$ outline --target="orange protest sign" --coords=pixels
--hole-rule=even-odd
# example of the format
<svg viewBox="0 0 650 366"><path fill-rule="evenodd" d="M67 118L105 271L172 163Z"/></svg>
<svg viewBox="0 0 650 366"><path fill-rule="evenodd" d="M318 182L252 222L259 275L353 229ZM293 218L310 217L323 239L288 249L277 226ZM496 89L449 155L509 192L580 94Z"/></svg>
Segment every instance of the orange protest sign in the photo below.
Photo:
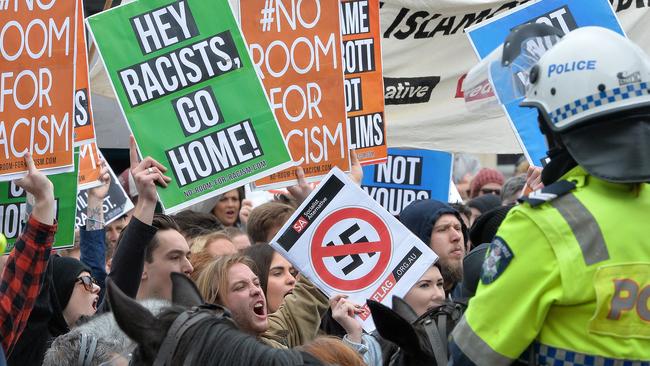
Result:
<svg viewBox="0 0 650 366"><path fill-rule="evenodd" d="M23 157L27 152L31 152L38 167L47 174L52 174L74 170L72 121L75 65L75 29L76 1L15 1L5 3L0 15L0 180L9 180L22 176L26 170Z"/></svg>
<svg viewBox="0 0 650 366"><path fill-rule="evenodd" d="M82 0L78 0L78 10L75 23L76 31L76 71L74 101L74 146L79 146L95 140L95 134L93 118L90 99L89 74L87 43L84 21L84 16Z"/></svg>
<svg viewBox="0 0 650 366"><path fill-rule="evenodd" d="M343 90L344 86L338 2L317 0L308 1L290 0L248 0L240 2L241 27L248 43L252 60L263 83L272 108L283 132L285 141L296 164L303 167L308 181L318 181L335 166L346 171L350 169L348 134ZM284 187L296 183L295 167L271 175L255 183L257 187L272 188Z"/></svg>
<svg viewBox="0 0 650 366"><path fill-rule="evenodd" d="M100 156L95 141L79 146L79 163L78 186L78 190L81 190L91 188L100 185L99 176L101 168L100 165Z"/></svg>
<svg viewBox="0 0 650 366"><path fill-rule="evenodd" d="M343 46L345 81L345 96L348 126L350 131L350 147L356 150L357 156L362 165L367 165L385 162L387 158L387 150L384 107L384 91L382 65L381 41L379 11L379 0L341 0L341 28L343 36Z"/></svg>

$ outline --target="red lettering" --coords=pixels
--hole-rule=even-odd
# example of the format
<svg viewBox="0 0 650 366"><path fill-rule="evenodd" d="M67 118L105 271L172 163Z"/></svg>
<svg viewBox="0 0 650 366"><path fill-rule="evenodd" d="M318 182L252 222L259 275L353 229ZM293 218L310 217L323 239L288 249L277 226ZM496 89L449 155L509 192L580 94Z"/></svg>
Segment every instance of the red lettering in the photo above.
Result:
<svg viewBox="0 0 650 366"><path fill-rule="evenodd" d="M468 74L463 74L459 79L457 85L456 91L455 98L464 98L464 93L462 87L464 81L467 75Z"/></svg>

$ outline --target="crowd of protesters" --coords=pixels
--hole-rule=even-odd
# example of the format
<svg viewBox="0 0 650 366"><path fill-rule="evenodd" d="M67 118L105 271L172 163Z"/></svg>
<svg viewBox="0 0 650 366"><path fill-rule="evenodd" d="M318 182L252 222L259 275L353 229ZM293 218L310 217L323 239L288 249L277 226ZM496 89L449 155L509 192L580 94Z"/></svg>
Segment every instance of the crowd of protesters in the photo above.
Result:
<svg viewBox="0 0 650 366"><path fill-rule="evenodd" d="M24 231L8 258L3 276L2 299L3 349L9 364L26 365L76 363L85 346L81 338L90 337L97 343L92 355L85 355L92 365L123 358L136 346L114 325L107 327L93 325L97 318L102 325L111 314L105 291L109 279L127 296L141 301L160 300L152 306L157 310L172 301L171 273L182 273L193 280L205 302L226 306L240 330L256 337L261 342L275 348L303 348L325 362L330 356L344 364L382 365L390 355L383 354L377 335L364 334L360 322L353 317L362 310L360 304L354 304L340 294L329 299L268 244L313 188L302 180L282 197L253 207L243 196L243 189L235 189L217 197L212 208L182 211L172 216L156 213L156 186L165 187L169 181L165 167L149 157L139 161L133 152L135 143L132 139L132 167L127 171L133 184L129 189L136 206L132 211L105 226L101 206L111 184L103 161L102 185L89 191L86 226L80 228L78 250L51 251L56 224L50 213L53 199L52 184L34 166L28 157L29 175L16 183L36 198L36 204ZM499 198L504 178L496 169L481 169L472 180L469 205L457 204L458 211L446 203L430 200L419 201L409 206L401 215L401 221L440 256L440 260L422 276L404 298L418 317L454 297L462 298L463 259L470 248L468 224L501 204ZM351 178L360 183L362 172L356 159ZM328 356L319 353L324 345L341 350ZM491 198L490 202L472 204L487 197Z"/></svg>

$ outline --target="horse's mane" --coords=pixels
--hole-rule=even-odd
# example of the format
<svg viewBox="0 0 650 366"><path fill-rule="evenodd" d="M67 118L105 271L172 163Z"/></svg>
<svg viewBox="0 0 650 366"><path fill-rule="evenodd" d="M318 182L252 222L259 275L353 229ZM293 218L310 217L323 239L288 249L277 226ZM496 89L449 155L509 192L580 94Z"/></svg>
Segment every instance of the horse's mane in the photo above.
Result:
<svg viewBox="0 0 650 366"><path fill-rule="evenodd" d="M239 330L233 321L227 317L219 316L215 312L214 316L209 317L190 327L183 335L177 346L172 362L173 365L184 365L190 356L192 365L266 365L273 366L302 364L303 360L299 352L294 351L274 349L262 343L258 339ZM160 328L165 331L157 344L151 344L155 349L142 350L140 344L133 357L141 357L146 354L151 355L155 358L164 337L174 321L186 308L174 306L163 311L158 317ZM212 310L201 310L201 312L212 312Z"/></svg>

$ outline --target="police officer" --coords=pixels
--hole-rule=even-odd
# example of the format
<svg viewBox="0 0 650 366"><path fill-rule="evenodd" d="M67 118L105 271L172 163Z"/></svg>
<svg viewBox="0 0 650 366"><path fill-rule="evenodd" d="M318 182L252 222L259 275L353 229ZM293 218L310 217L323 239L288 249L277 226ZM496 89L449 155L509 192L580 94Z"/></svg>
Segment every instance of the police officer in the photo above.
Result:
<svg viewBox="0 0 650 366"><path fill-rule="evenodd" d="M569 33L543 55L530 71L530 82L523 105L537 108L541 128L549 143L551 160L542 173L543 189L534 192L520 205L511 210L490 246L477 293L452 335L450 347L453 365L508 365L521 356L538 365L650 365L650 234L650 99L650 62L641 49L617 33L598 27L584 27Z"/></svg>

